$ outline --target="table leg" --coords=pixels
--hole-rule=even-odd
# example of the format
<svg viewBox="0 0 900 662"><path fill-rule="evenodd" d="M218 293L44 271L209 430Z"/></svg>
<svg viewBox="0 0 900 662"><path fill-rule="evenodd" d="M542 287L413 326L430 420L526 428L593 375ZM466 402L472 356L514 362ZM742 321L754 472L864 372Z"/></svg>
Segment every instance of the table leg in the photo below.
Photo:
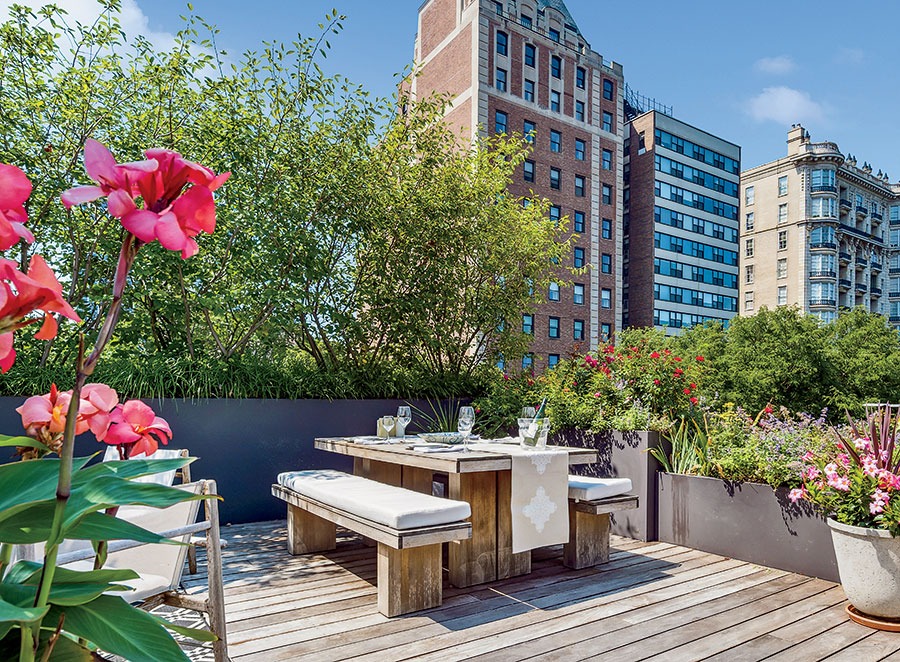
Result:
<svg viewBox="0 0 900 662"><path fill-rule="evenodd" d="M497 530L498 534L497 549L497 579L503 579L531 573L531 551L514 554L512 550L511 476L512 471L497 471Z"/></svg>
<svg viewBox="0 0 900 662"><path fill-rule="evenodd" d="M496 472L455 473L449 475L449 498L468 502L471 507L472 539L450 542L448 555L450 583L457 587L466 587L495 580L497 576L497 495Z"/></svg>

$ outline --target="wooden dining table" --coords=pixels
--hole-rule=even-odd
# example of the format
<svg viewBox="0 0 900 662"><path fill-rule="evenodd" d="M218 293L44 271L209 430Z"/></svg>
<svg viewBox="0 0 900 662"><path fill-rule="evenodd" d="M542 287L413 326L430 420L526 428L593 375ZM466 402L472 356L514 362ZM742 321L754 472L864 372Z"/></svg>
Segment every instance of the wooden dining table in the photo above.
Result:
<svg viewBox="0 0 900 662"><path fill-rule="evenodd" d="M354 474L427 494L432 494L435 473L447 476L447 498L469 502L471 508L472 538L448 544L448 566L450 583L460 588L529 573L531 569L531 552L513 554L512 549L512 515L511 508L512 462L508 445L473 441L475 447L466 452L424 452L412 450L414 444L423 442L413 437L404 438L396 443L375 445L355 442L352 438L315 438L315 448L354 457ZM568 452L569 466L597 462L597 452L592 449L547 446Z"/></svg>

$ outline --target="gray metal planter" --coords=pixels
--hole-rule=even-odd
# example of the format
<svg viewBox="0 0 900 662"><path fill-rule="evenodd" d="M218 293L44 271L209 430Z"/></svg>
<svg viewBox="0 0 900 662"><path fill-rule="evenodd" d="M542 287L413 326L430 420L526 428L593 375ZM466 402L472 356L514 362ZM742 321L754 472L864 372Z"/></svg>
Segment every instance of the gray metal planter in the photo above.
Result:
<svg viewBox="0 0 900 662"><path fill-rule="evenodd" d="M810 504L802 502L793 505L787 497L788 490L755 483L735 483L712 478L661 473L658 477L659 540L776 568L838 582L839 578L829 528L823 518L814 512Z"/></svg>

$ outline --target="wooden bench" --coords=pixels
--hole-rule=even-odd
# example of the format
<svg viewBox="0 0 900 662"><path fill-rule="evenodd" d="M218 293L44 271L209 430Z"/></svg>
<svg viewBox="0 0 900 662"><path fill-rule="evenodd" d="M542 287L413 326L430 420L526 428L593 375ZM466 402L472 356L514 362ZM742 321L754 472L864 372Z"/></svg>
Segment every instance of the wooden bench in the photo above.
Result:
<svg viewBox="0 0 900 662"><path fill-rule="evenodd" d="M471 515L469 504L428 495L331 470L289 472L279 475L278 483L272 485L272 495L288 503L288 551L293 555L331 550L336 548L336 526L344 527L377 542L377 602L379 611L389 617L442 605L441 543L472 538L471 522L463 521Z"/></svg>
<svg viewBox="0 0 900 662"><path fill-rule="evenodd" d="M581 569L609 562L610 530L610 513L638 507L639 501L637 496L629 494L615 494L594 499L588 498L594 493L604 494L623 490L627 492L631 489L631 481L626 479L599 479L569 476L569 542L563 546L563 562L566 567Z"/></svg>

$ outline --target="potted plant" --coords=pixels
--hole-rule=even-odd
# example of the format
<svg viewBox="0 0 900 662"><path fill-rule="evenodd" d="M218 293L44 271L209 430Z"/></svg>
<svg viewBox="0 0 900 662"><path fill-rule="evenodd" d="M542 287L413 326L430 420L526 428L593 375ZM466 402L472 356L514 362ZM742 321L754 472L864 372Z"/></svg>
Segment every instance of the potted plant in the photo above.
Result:
<svg viewBox="0 0 900 662"><path fill-rule="evenodd" d="M900 425L900 405L872 405L864 427L851 420L845 432L832 428L837 443L818 453L804 454L803 486L791 491L791 500L806 499L818 506L828 517L841 582L850 604L846 610L853 620L879 629L900 630L900 474L900 451L896 442Z"/></svg>

